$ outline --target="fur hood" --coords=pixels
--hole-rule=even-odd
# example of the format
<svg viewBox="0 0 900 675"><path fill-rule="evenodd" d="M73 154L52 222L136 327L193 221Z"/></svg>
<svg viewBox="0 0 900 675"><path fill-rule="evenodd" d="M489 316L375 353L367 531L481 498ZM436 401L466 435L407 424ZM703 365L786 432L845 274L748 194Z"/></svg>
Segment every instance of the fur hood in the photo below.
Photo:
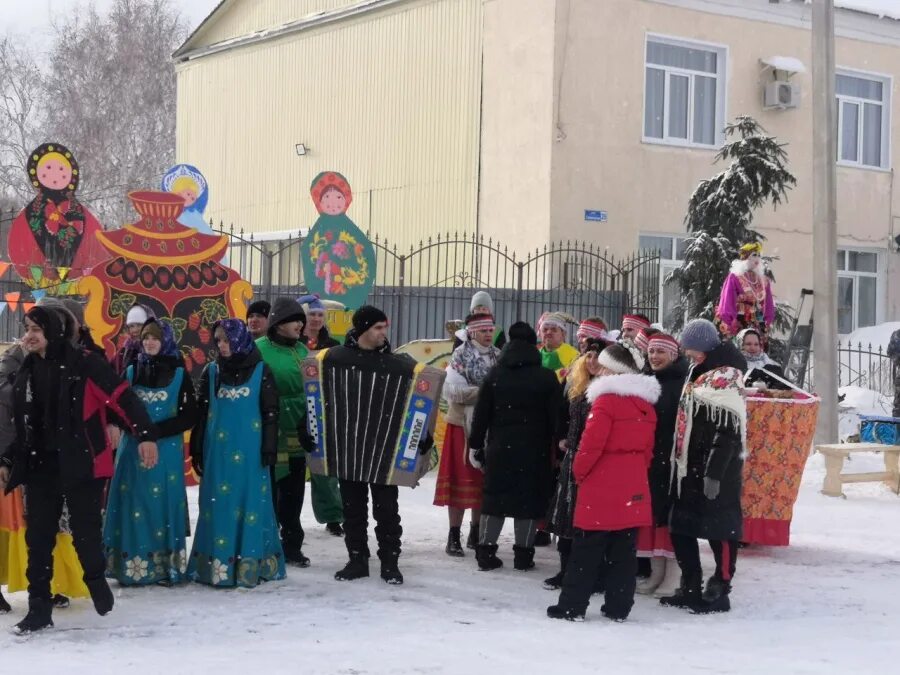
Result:
<svg viewBox="0 0 900 675"><path fill-rule="evenodd" d="M651 375L631 374L616 374L614 375L607 375L595 378L588 387L587 394L588 401L592 403L601 395L610 394L621 396L635 396L644 400L651 404L655 404L661 393L661 386L655 377Z"/></svg>

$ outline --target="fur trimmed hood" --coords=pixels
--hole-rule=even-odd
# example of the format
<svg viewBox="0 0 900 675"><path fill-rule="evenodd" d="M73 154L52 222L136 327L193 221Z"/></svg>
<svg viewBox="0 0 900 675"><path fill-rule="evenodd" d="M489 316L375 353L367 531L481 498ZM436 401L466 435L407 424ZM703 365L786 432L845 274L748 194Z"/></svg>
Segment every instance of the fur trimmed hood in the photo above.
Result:
<svg viewBox="0 0 900 675"><path fill-rule="evenodd" d="M601 395L610 394L621 396L635 396L644 400L651 404L655 404L661 393L661 386L655 377L651 375L631 374L617 374L613 375L607 375L595 378L588 387L586 397L591 404Z"/></svg>

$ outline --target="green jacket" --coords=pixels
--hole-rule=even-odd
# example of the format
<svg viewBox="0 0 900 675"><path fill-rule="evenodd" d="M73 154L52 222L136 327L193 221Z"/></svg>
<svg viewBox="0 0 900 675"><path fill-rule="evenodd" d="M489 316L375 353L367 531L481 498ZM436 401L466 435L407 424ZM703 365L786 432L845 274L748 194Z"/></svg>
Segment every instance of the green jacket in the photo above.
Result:
<svg viewBox="0 0 900 675"><path fill-rule="evenodd" d="M306 398L300 365L310 352L300 341L292 348L274 342L267 337L257 339L256 344L260 351L263 359L273 374L279 394L280 405L279 426L278 463L276 474L281 473L280 468L287 465L289 458L300 456L304 453L298 441L297 427L306 417Z"/></svg>

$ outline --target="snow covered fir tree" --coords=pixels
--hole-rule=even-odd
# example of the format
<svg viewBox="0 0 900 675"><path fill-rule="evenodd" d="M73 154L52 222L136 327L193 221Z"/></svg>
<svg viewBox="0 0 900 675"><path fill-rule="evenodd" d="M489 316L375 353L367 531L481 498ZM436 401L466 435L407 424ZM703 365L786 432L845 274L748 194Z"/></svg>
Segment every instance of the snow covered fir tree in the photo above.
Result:
<svg viewBox="0 0 900 675"><path fill-rule="evenodd" d="M788 158L784 147L750 116L740 116L725 128L726 141L715 157L717 162L730 161L730 165L710 179L702 181L691 196L685 221L688 236L682 266L671 273L670 278L677 283L681 300L676 316L679 324L687 317L692 318L701 317L713 320L722 287L741 245L764 241L765 237L751 227L755 212L769 201L774 208L787 199L787 191L796 186L796 179L787 167ZM775 328L786 329L791 321L790 306L780 302L776 309ZM774 281L771 270L767 266L766 275Z"/></svg>

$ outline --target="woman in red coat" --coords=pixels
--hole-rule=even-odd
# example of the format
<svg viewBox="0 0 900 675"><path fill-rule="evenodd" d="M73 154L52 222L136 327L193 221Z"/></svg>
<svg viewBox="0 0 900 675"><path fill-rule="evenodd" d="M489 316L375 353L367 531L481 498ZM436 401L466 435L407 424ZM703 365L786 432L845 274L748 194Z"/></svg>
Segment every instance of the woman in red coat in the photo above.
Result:
<svg viewBox="0 0 900 675"><path fill-rule="evenodd" d="M640 374L631 354L622 345L610 345L599 356L600 374L587 389L591 411L573 463L573 472L578 489L574 519L575 530L571 554L558 604L547 608L548 617L583 621L599 567L605 559L607 564L605 602L600 611L609 619L619 621L626 619L633 604L637 571L636 540L638 527L651 525L652 513L647 471L653 455L656 421L654 405L660 394L660 385L654 377Z"/></svg>

